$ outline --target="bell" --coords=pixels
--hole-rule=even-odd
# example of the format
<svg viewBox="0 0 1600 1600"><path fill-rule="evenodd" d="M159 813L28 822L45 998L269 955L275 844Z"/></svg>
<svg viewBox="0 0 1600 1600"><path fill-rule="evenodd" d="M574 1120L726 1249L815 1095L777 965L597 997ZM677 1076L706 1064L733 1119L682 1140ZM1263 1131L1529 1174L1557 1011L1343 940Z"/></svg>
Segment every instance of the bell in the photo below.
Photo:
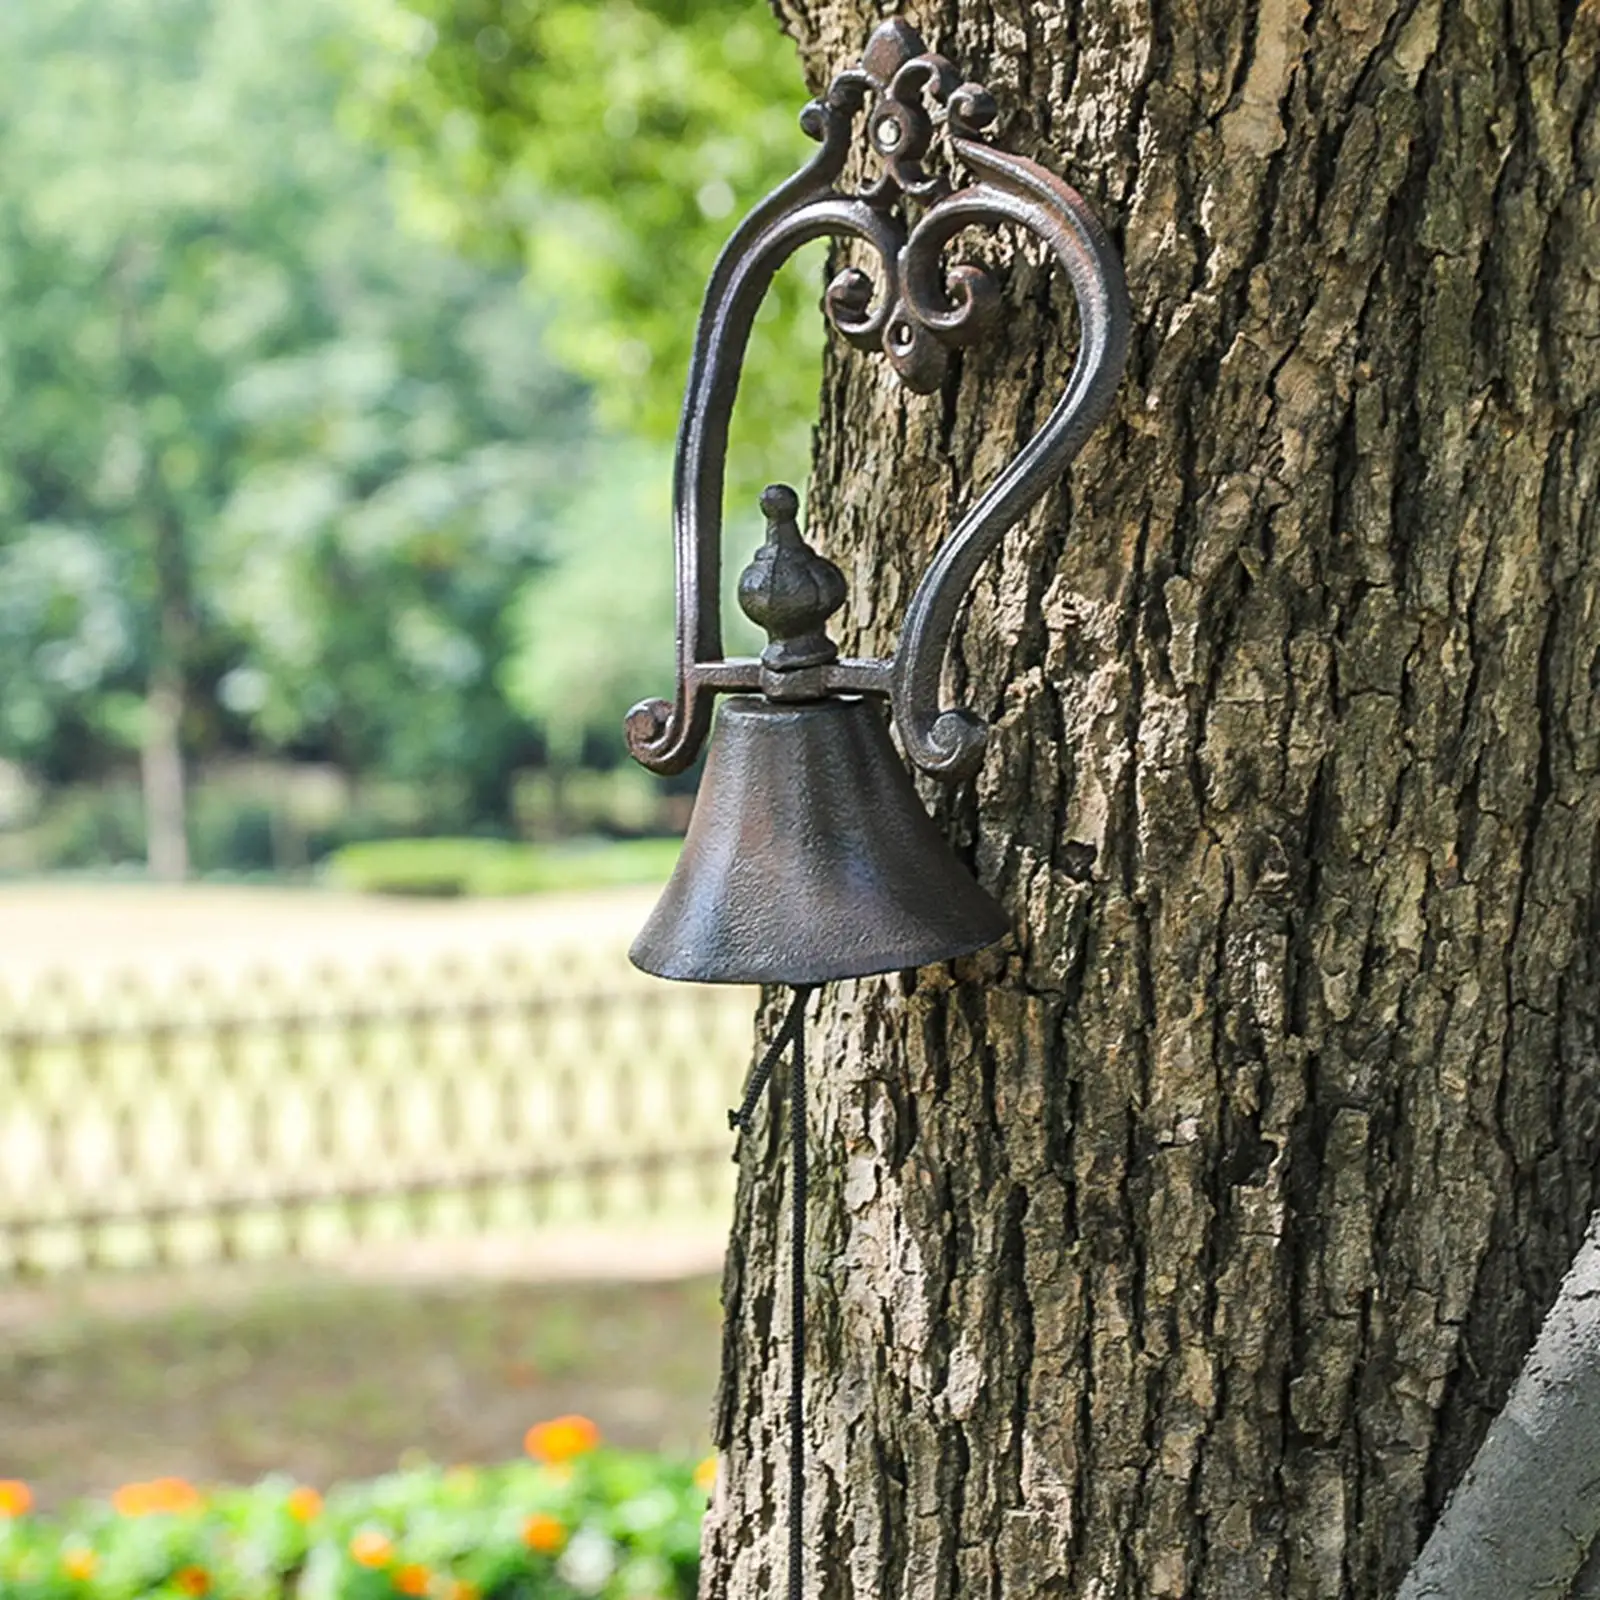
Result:
<svg viewBox="0 0 1600 1600"><path fill-rule="evenodd" d="M702 982L809 985L926 965L975 951L1004 937L1010 926L1006 912L971 877L928 816L891 742L880 705L859 696L790 704L754 695L723 701L682 855L661 899L629 953L636 966L661 977Z"/></svg>
<svg viewBox="0 0 1600 1600"><path fill-rule="evenodd" d="M740 694L722 703L683 851L661 899L629 953L637 967L664 978L702 982L809 985L916 967L969 953L1005 937L1010 918L963 867L927 814L891 741L879 701L838 689L841 664L825 623L846 597L842 572L802 539L793 489L775 484L762 495L768 535L738 585L741 607L769 633L757 680L763 694Z"/></svg>

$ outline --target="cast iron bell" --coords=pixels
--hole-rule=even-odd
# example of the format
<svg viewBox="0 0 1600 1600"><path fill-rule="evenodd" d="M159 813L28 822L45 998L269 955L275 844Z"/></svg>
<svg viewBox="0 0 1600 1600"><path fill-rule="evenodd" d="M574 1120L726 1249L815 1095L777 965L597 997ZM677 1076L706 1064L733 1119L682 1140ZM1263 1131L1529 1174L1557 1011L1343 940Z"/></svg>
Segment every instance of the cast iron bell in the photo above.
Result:
<svg viewBox="0 0 1600 1600"><path fill-rule="evenodd" d="M684 771L711 733L713 698L727 695L679 866L630 954L640 968L673 979L805 986L947 960L998 941L1010 924L1000 906L973 881L930 820L887 733L885 701L907 761L947 781L970 775L980 763L987 729L974 712L941 701L943 663L957 616L980 566L1022 515L1061 475L1113 398L1125 359L1130 318L1120 261L1095 215L1062 179L989 139L996 103L897 18L880 24L861 59L804 110L800 124L822 146L809 164L753 210L736 229L712 273L700 319L679 435L674 494L678 627L677 697L634 706L626 727L631 754L659 774ZM722 492L729 422L753 320L779 266L801 245L822 235L850 236L881 269L879 282L853 264L838 272L823 297L824 314L851 345L881 353L903 384L921 394L942 388L952 350L976 343L998 317L1002 295L985 269L946 261L946 249L963 229L1004 224L1034 234L1067 273L1078 305L1079 348L1069 381L1043 425L961 519L935 554L907 608L896 649L889 659L841 660L824 626L846 597L843 575L800 537L794 491L778 485L764 494L768 539L740 582L740 604L771 638L759 661L725 658L718 609ZM880 172L859 189L841 183L861 113Z"/></svg>
<svg viewBox="0 0 1600 1600"><path fill-rule="evenodd" d="M774 675L774 696L741 695L723 702L682 854L665 892L630 952L635 965L662 977L701 982L812 985L950 960L1000 940L1010 927L1005 911L970 876L930 819L893 747L880 706L863 696L790 698L785 687L804 683L794 676L838 659L823 625L845 596L842 573L805 543L798 532L794 491L775 485L762 496L768 540L740 581L740 605L770 633L762 664Z"/></svg>

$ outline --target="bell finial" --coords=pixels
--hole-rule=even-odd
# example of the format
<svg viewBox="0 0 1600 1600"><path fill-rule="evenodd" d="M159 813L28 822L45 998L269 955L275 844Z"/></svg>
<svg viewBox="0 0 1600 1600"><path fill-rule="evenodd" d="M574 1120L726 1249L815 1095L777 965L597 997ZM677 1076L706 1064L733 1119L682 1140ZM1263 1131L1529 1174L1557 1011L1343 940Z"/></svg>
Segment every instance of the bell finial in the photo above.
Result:
<svg viewBox="0 0 1600 1600"><path fill-rule="evenodd" d="M766 540L739 579L738 598L744 613L767 632L769 640L760 660L765 668L783 674L836 661L839 649L826 633L826 621L846 599L846 582L840 569L806 542L797 527L798 497L790 486L779 484L766 487L759 500L767 522Z"/></svg>

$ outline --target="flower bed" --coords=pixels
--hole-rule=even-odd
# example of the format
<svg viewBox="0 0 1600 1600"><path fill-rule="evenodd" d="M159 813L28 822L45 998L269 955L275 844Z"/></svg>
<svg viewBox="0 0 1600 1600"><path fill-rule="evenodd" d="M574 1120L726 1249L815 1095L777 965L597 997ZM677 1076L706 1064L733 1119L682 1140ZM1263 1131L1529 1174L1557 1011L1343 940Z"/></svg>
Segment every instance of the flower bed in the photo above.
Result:
<svg viewBox="0 0 1600 1600"><path fill-rule="evenodd" d="M710 1463L700 1467L602 1447L592 1422L570 1416L535 1426L527 1437L530 1460L489 1467L421 1468L327 1491L271 1478L252 1489L201 1490L177 1478L126 1485L106 1503L85 1503L60 1516L36 1515L25 1483L0 1480L0 1594L7 1600L383 1600L398 1595L437 1600L693 1600Z"/></svg>

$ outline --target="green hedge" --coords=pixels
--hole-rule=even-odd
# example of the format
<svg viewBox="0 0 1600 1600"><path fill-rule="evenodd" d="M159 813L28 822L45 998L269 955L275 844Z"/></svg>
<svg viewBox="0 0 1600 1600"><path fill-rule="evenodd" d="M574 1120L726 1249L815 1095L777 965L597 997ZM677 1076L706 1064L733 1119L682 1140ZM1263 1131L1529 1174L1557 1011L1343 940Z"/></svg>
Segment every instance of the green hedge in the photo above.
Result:
<svg viewBox="0 0 1600 1600"><path fill-rule="evenodd" d="M20 1482L0 1483L0 1593L10 1600L390 1600L395 1595L461 1600L693 1600L706 1471L656 1457L598 1448L555 1463L519 1462L485 1468L417 1469L320 1493L287 1480L268 1480L254 1488L199 1491L175 1478L127 1486L107 1503L84 1503L59 1516L36 1515Z"/></svg>
<svg viewBox="0 0 1600 1600"><path fill-rule="evenodd" d="M434 838L370 841L347 845L330 856L323 865L324 879L334 887L361 892L424 895L507 895L662 882L669 876L682 844L676 838L653 838L622 841L585 841L546 846L480 838Z"/></svg>

